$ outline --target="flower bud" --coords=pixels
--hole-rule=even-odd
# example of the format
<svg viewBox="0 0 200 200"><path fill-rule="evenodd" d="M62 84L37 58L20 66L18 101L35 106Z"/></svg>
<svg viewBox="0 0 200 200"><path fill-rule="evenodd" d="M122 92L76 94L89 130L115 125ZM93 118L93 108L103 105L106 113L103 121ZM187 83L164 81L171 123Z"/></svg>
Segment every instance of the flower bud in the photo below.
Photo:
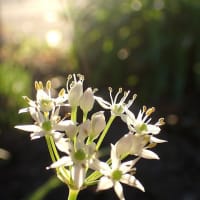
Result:
<svg viewBox="0 0 200 200"><path fill-rule="evenodd" d="M80 123L79 130L79 137L82 141L83 140L87 137L88 137L91 132L91 121L90 120L86 120L86 121L81 124Z"/></svg>
<svg viewBox="0 0 200 200"><path fill-rule="evenodd" d="M146 141L144 137L143 136L135 135L131 134L133 133L129 133L120 138L116 144L116 146L117 156L120 157L127 154L136 155L140 155L146 143Z"/></svg>
<svg viewBox="0 0 200 200"><path fill-rule="evenodd" d="M72 107L80 105L79 104L80 99L83 94L83 85L81 81L77 81L79 82L74 82L73 86L71 87L68 96L69 94L68 99L69 103Z"/></svg>
<svg viewBox="0 0 200 200"><path fill-rule="evenodd" d="M67 120L59 122L57 126L55 127L60 131L65 131L65 132L70 139L73 139L76 135L78 131L78 129L76 125L73 121L70 120Z"/></svg>
<svg viewBox="0 0 200 200"><path fill-rule="evenodd" d="M102 132L106 125L105 117L103 112L99 111L101 112L98 112L93 114L91 119L92 127L92 136L94 139L98 137L101 132Z"/></svg>
<svg viewBox="0 0 200 200"><path fill-rule="evenodd" d="M80 99L80 108L84 111L82 112L86 112L86 113L90 111L93 107L94 103L94 99L93 92L91 88L88 88L83 94Z"/></svg>

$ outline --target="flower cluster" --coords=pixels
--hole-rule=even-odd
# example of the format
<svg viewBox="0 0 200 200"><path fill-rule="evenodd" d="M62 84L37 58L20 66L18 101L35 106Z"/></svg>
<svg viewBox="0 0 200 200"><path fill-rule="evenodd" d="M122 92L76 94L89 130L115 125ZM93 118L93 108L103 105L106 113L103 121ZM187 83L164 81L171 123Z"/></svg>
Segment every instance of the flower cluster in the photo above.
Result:
<svg viewBox="0 0 200 200"><path fill-rule="evenodd" d="M110 98L110 102L105 100L101 97L95 95L96 90L91 88L84 89L83 85L84 79L84 75L74 74L68 76L67 80L66 89L61 89L56 98L52 97L51 92L51 82L47 81L45 87L42 82L35 82L36 96L36 100L32 100L25 96L24 99L28 102L28 107L20 110L19 113L29 112L34 121L34 124L28 125L19 125L14 127L29 132L32 139L45 138L52 162L46 169L54 168L59 179L68 185L69 189L69 199L76 199L79 191L90 185L97 184L97 190L105 190L113 187L120 200L125 200L122 183L139 189L144 192L144 188L140 182L135 176L136 172L136 164L141 158L152 159L159 159L158 155L151 150L156 144L166 142L156 137L160 133L160 128L164 123L164 119L160 118L155 124L151 122L151 114L155 111L154 107L147 109L144 105L137 115L133 114L130 108L134 102L136 94L129 98L130 91L123 91L121 87L113 98L113 90L109 87ZM124 134L115 144L111 144L110 157L107 161L100 160L100 148L105 137L109 131L110 126L118 116L127 126L128 133ZM94 107L95 101L104 109L94 113L90 113ZM107 109L110 113L110 118L106 121L105 113ZM64 115L61 112L64 106L69 112Z"/></svg>

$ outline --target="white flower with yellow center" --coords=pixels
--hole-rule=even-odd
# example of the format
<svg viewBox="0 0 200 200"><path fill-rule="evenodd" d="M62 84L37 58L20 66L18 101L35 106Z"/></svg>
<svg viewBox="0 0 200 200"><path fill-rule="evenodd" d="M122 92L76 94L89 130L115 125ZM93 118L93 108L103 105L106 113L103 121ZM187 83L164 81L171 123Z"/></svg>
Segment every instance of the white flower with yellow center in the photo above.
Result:
<svg viewBox="0 0 200 200"><path fill-rule="evenodd" d="M137 118L130 110L126 110L126 114L122 116L123 121L124 121L127 123L128 127L131 132L135 132L138 134L151 134L155 135L159 133L161 129L160 130L160 126L164 124L164 120L165 119L161 118L154 124L152 124L150 123L151 119L149 116L155 111L155 108L154 107L147 109L146 106L143 106L143 109L138 112Z"/></svg>
<svg viewBox="0 0 200 200"><path fill-rule="evenodd" d="M73 182L72 185L77 189L81 189L82 185L83 186L86 175L87 169L88 169L91 157L95 154L95 144L93 143L86 145L84 141L86 139L83 137L78 135L75 144L71 141L68 139L61 138L60 140L56 141L56 145L58 149L62 152L64 152L68 156L64 156L57 161L52 164L47 168L56 168L64 166L71 166L70 170L71 176Z"/></svg>
<svg viewBox="0 0 200 200"><path fill-rule="evenodd" d="M34 124L20 125L15 126L15 128L19 129L24 131L31 132L31 139L37 139L47 135L53 136L54 139L57 140L63 136L63 135L58 128L57 130L60 117L58 115L58 110L60 109L56 109L54 112L53 111L49 117L47 113L42 114L44 113L41 112L36 110L38 108L29 107L29 109L28 109L32 117L35 121L35 123Z"/></svg>
<svg viewBox="0 0 200 200"><path fill-rule="evenodd" d="M122 92L122 88L119 88L118 92L117 93L113 99L112 94L112 88L109 87L110 98L111 102L109 102L100 97L95 96L96 101L105 109L111 110L111 114L115 116L120 116L132 105L136 97L136 94L134 94L132 98L126 104L125 102L130 92L131 91L124 91L124 95L123 96L118 103L118 97Z"/></svg>
<svg viewBox="0 0 200 200"><path fill-rule="evenodd" d="M65 103L68 98L68 95L66 94L64 89L61 89L58 95L58 97L54 98L51 95L51 81L47 81L46 83L46 87L44 87L42 82L40 81L35 81L36 96L36 100L32 100L30 99L26 96L24 96L24 98L28 103L30 107L37 108L38 111L45 112L50 112L59 106L64 106L69 105ZM24 108L19 110L19 113L29 112L29 108Z"/></svg>
<svg viewBox="0 0 200 200"><path fill-rule="evenodd" d="M126 134L118 140L115 146L116 146L116 150L117 156L121 158L125 157L129 155L133 155L148 159L159 159L159 156L155 153L152 151L147 149L149 146L149 136L130 133Z"/></svg>
<svg viewBox="0 0 200 200"><path fill-rule="evenodd" d="M131 174L137 170L133 167L139 159L139 158L133 159L135 160L128 161L121 163L121 160L118 158L116 150L116 146L111 144L111 162L112 162L111 166L106 163L107 162L102 162L96 159L95 158L93 162L91 165L92 168L99 171L103 175L100 179L98 183L97 190L105 190L114 187L114 191L115 191L120 200L125 200L124 194L123 192L123 188L121 184L122 183L126 184L130 186L135 187L141 190L142 191L144 191L144 188L140 182Z"/></svg>

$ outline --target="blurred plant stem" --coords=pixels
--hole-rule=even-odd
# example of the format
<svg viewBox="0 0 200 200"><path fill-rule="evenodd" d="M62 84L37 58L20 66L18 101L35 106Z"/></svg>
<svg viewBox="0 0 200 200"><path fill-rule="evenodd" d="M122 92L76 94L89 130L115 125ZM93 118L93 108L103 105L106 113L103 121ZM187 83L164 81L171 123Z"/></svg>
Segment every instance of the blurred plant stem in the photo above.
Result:
<svg viewBox="0 0 200 200"><path fill-rule="evenodd" d="M43 200L44 198L49 192L58 187L62 184L61 183L57 177L58 176L52 176L50 179L32 193L26 200Z"/></svg>

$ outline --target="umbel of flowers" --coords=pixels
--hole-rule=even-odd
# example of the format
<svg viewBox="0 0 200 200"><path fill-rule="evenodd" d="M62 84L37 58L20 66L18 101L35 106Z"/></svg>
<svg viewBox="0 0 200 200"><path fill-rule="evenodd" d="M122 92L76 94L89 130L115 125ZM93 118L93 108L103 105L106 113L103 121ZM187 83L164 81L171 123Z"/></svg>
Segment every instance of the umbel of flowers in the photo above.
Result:
<svg viewBox="0 0 200 200"><path fill-rule="evenodd" d="M96 89L88 88L84 90L83 84L84 80L84 76L79 74L74 74L67 77L66 89L61 89L56 98L51 96L51 82L47 81L45 86L42 82L35 82L36 95L36 99L32 100L25 96L24 97L28 104L27 108L20 109L19 113L29 112L35 123L28 125L19 125L14 127L29 132L31 139L45 138L52 162L46 169L55 169L58 178L68 186L69 190L68 200L76 200L79 192L91 185L97 184L97 191L113 188L116 194L120 200L125 200L122 184L126 184L139 189L144 192L144 187L136 177L136 164L141 159L159 159L158 155L150 150L159 143L167 142L164 140L158 139L157 136L160 132L160 128L164 123L164 119L160 118L156 123L151 123L151 114L155 111L155 107L149 108L143 105L138 114L134 114L130 108L134 102L136 95L130 96L130 91L124 91L120 88L114 96L113 91L109 88L110 101L106 101L101 97L95 95ZM107 134L111 125L118 116L127 126L127 131L115 144L110 144L110 157L106 162L99 159L102 143ZM97 112L92 112L95 103L96 101L103 109ZM63 107L67 107L70 111L64 115L60 113ZM107 122L104 114L105 110L109 112L110 116ZM78 114L82 116L77 117Z"/></svg>

